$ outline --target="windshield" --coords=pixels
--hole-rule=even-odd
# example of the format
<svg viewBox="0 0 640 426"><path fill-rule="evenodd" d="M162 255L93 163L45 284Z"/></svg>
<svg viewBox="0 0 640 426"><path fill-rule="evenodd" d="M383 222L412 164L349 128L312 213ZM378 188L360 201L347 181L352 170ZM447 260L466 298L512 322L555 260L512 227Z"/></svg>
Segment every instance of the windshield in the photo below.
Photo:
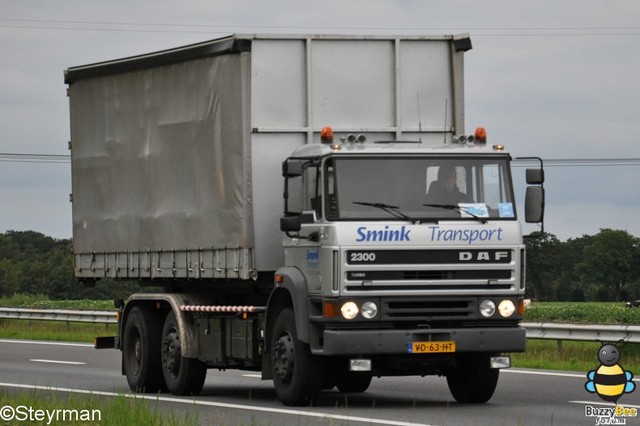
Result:
<svg viewBox="0 0 640 426"><path fill-rule="evenodd" d="M424 221L446 219L477 220L496 219L516 219L516 215L507 156L477 158L432 157L426 158L411 157L395 158L333 158L325 161L325 186L327 193L326 217L331 220L388 220L394 217L411 221Z"/></svg>

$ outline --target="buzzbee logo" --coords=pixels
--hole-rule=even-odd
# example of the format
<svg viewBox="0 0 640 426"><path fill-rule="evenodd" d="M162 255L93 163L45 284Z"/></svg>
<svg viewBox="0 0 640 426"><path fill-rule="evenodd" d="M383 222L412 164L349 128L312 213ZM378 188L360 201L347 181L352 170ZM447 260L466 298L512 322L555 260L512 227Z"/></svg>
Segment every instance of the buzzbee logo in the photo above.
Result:
<svg viewBox="0 0 640 426"><path fill-rule="evenodd" d="M605 344L604 342L598 351L598 359L600 363L597 369L588 372L586 376L588 380L585 384L585 389L590 393L594 393L600 398L605 401L615 403L616 407L594 407L588 404L585 408L585 416L596 418L596 425L603 424L626 424L626 417L637 417L637 409L624 407L616 403L625 393L630 393L634 391L636 386L633 382L633 373L625 370L619 363L621 355L619 349L613 344Z"/></svg>
<svg viewBox="0 0 640 426"><path fill-rule="evenodd" d="M585 389L591 393L595 393L602 399L609 402L617 403L618 399L625 393L632 393L635 389L635 385L632 381L633 375L630 371L625 371L618 363L620 359L620 351L614 344L603 344L598 351L598 358L601 365L595 370L590 371L587 375L588 380L585 384Z"/></svg>

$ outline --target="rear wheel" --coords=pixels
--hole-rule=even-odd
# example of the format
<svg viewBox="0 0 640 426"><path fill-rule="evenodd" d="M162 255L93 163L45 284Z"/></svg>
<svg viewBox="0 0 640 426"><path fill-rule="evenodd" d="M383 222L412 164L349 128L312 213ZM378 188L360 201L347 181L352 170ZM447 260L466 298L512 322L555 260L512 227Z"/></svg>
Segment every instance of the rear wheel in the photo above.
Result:
<svg viewBox="0 0 640 426"><path fill-rule="evenodd" d="M447 383L451 393L458 403L485 403L491 398L496 388L499 376L499 369L494 369L490 368L489 355L479 354L458 354L456 358L457 369L450 371L447 375Z"/></svg>
<svg viewBox="0 0 640 426"><path fill-rule="evenodd" d="M136 392L156 393L162 390L164 383L161 372L160 349L161 330L160 325L160 315L149 308L142 306L134 306L127 315L124 327L122 348L123 356L123 367L130 389Z"/></svg>
<svg viewBox="0 0 640 426"><path fill-rule="evenodd" d="M181 356L181 338L176 317L173 311L167 315L162 332L161 351L162 373L164 380L169 391L175 395L194 395L199 394L203 387L206 376L206 364L194 358L186 358Z"/></svg>
<svg viewBox="0 0 640 426"><path fill-rule="evenodd" d="M298 340L294 314L291 309L284 309L279 315L275 323L270 342L273 379L277 396L283 404L297 406L306 405L314 401L324 384L324 363L322 359L312 355L308 345Z"/></svg>

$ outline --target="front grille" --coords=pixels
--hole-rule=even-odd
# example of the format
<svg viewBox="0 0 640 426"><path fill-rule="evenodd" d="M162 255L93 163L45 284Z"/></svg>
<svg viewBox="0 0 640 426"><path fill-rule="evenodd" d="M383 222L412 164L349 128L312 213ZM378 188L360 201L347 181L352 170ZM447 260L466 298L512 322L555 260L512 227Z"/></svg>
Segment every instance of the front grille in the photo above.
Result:
<svg viewBox="0 0 640 426"><path fill-rule="evenodd" d="M512 284L443 284L439 285L433 284L395 284L383 285L375 284L375 286L358 284L360 285L348 285L344 288L348 292L365 292L388 291L424 291L445 290L466 291L470 290L483 291L508 291L513 289Z"/></svg>
<svg viewBox="0 0 640 426"><path fill-rule="evenodd" d="M448 320L462 320L475 318L477 310L477 299L473 298L465 299L455 299L431 298L428 300L417 300L413 299L394 299L383 301L382 312L382 320L423 320L427 321Z"/></svg>
<svg viewBox="0 0 640 426"><path fill-rule="evenodd" d="M437 281L442 280L477 280L500 279L512 279L512 270L408 270L386 271L359 271L351 271L347 272L347 281L354 281L372 280L383 281L427 280Z"/></svg>

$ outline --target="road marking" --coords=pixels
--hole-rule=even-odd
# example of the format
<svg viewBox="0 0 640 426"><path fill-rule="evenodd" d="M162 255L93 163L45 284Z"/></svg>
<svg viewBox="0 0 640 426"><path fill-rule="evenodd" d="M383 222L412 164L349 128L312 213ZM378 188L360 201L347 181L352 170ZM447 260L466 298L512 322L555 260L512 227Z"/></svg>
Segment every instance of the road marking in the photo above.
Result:
<svg viewBox="0 0 640 426"><path fill-rule="evenodd" d="M0 343L14 343L23 344L46 345L59 346L82 347L87 347L91 348L95 347L91 344L78 343L60 342L39 341L23 340L0 339Z"/></svg>
<svg viewBox="0 0 640 426"><path fill-rule="evenodd" d="M403 426L434 426L421 423L414 423L390 420L386 420L353 416L330 414L317 412L287 409L272 408L255 406L188 399L183 399L175 397L167 397L152 395L128 394L80 389L51 387L46 386L9 383L0 382L0 387L16 388L23 389L61 392L91 395L116 397L120 396L137 399L153 401L157 401L195 405L232 409L246 410L253 411L318 418L332 420L357 422L380 425Z"/></svg>
<svg viewBox="0 0 640 426"><path fill-rule="evenodd" d="M509 373L521 374L540 375L559 377L567 377L585 379L587 374L586 371L584 374L572 373L560 373L545 371L520 370L514 369L503 369L502 372ZM635 378L635 377L631 380L635 381L640 382L640 378Z"/></svg>
<svg viewBox="0 0 640 426"><path fill-rule="evenodd" d="M582 375L578 374L566 373L561 373L542 371L519 370L513 369L503 369L502 372L509 373L522 374L539 375L543 375L559 377L565 377L584 378L586 377L586 373Z"/></svg>
<svg viewBox="0 0 640 426"><path fill-rule="evenodd" d="M32 362L49 363L59 364L78 365L84 365L87 363L83 362L67 361L56 360L36 359L30 359L28 360Z"/></svg>
<svg viewBox="0 0 640 426"><path fill-rule="evenodd" d="M568 402L573 404L590 405L603 405L612 407L616 407L616 404L613 403L602 402L598 401L568 401ZM621 404L617 404L626 408L630 407L640 409L640 405Z"/></svg>

